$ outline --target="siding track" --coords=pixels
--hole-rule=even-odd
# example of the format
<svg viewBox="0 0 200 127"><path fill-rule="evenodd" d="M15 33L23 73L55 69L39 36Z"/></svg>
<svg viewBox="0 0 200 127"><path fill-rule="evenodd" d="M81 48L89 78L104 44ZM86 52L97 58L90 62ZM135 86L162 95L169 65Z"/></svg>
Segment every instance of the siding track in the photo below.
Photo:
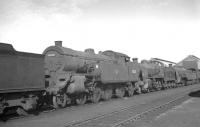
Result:
<svg viewBox="0 0 200 127"><path fill-rule="evenodd" d="M100 115L96 117L81 121L70 123L64 126L66 127L118 127L134 125L134 122L138 121L143 119L150 118L153 116L158 115L174 107L175 106L180 104L186 100L190 98L189 97L187 94L194 90L189 89L191 90L187 90L180 92L182 93L175 94L161 98L155 100L150 102L138 105L127 107L120 110Z"/></svg>

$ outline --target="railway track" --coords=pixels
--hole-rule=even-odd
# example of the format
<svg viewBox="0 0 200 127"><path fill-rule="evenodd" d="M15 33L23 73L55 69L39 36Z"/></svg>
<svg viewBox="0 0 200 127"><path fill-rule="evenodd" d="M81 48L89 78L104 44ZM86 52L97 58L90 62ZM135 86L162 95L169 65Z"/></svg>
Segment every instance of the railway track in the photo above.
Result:
<svg viewBox="0 0 200 127"><path fill-rule="evenodd" d="M180 104L189 98L190 97L186 94L192 91L194 91L190 89L177 94L172 95L174 96L169 96L162 98L160 98L149 103L132 106L124 108L118 111L116 111L109 113L97 116L98 117L91 118L86 120L80 121L75 122L66 124L65 127L119 127L128 126L132 127L134 124L134 123L143 119L151 118L153 116L158 115L174 107L175 106Z"/></svg>
<svg viewBox="0 0 200 127"><path fill-rule="evenodd" d="M122 108L119 110L111 112L96 116L97 117L90 118L86 120L82 121L76 121L72 123L67 123L66 127L67 126L78 126L79 124L81 125L85 123L88 123L94 120L97 120L102 118L106 118L107 116L111 116L117 114L117 113L128 112L132 109L133 110L137 111L136 109L140 107L140 106L144 106L147 104L139 104L141 105L136 105ZM30 114L26 116L16 116L9 118L5 119L8 120L14 120L26 118L31 117L38 117L32 114ZM42 110L39 112L39 115L43 114L47 114L51 112L55 112L59 110L64 110L62 109L55 110L51 108L52 109L48 109ZM77 106L75 105L73 106L67 107L67 111L70 110L80 110L76 108L80 107L81 109L81 106ZM139 96L145 96L149 94L150 96L150 94L154 94L154 92L149 92L151 93L147 93ZM96 105L92 103L88 103L82 106L85 106ZM160 98L160 99L152 101L153 104L154 102L162 100L162 98ZM162 91L157 91L161 93L159 94L162 94ZM110 100L112 101L116 100L114 99ZM170 90L171 89L168 89L164 91ZM186 86L186 88L188 87L190 86ZM192 91L190 90L192 89L188 90L188 91Z"/></svg>
<svg viewBox="0 0 200 127"><path fill-rule="evenodd" d="M140 113L125 120L120 122L113 125L111 126L113 127L132 126L134 123L135 122L149 116L153 116L158 115L177 105L182 103L183 102L189 98L187 96L183 96L183 97L178 98L168 102L164 104L150 109L146 111Z"/></svg>

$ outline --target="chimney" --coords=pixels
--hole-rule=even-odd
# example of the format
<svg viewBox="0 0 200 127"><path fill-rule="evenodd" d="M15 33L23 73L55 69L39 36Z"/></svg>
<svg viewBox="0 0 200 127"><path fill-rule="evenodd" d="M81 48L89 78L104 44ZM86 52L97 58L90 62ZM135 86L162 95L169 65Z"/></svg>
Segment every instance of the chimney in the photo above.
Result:
<svg viewBox="0 0 200 127"><path fill-rule="evenodd" d="M169 64L169 67L172 67L172 64Z"/></svg>
<svg viewBox="0 0 200 127"><path fill-rule="evenodd" d="M55 46L62 47L62 41L55 41Z"/></svg>

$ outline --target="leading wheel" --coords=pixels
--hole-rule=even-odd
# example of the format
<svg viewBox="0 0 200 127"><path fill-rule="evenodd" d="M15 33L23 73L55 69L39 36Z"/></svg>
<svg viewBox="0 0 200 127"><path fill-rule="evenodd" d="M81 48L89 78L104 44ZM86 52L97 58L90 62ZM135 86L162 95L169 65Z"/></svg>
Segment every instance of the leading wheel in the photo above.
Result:
<svg viewBox="0 0 200 127"><path fill-rule="evenodd" d="M64 108L66 106L67 102L68 99L66 98L68 98L66 94L64 94L66 93L62 94L58 96L53 96L53 104L54 108Z"/></svg>

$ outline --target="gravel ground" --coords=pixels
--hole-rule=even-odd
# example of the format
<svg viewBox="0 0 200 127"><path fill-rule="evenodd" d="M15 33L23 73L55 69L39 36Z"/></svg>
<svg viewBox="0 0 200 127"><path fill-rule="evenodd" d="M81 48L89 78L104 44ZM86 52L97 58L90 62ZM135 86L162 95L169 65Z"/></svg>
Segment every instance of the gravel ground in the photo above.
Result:
<svg viewBox="0 0 200 127"><path fill-rule="evenodd" d="M174 89L173 89L151 93L141 95L137 95L130 98L118 99L114 99L110 101L105 102L101 102L97 104L92 104L80 106L71 107L64 109L59 110L50 112L48 113L43 113L38 116L33 116L15 120L11 120L4 123L0 121L0 126L3 127L54 127L62 127L72 122L83 120L97 116L103 114L119 110L122 108L131 106L136 105L148 103L150 101L169 95L171 95L177 92L180 92L187 89L194 88L200 88L198 85L192 85L194 86L190 86ZM159 127L159 123L157 123L158 125Z"/></svg>
<svg viewBox="0 0 200 127"><path fill-rule="evenodd" d="M168 111L157 116L151 121L142 121L135 123L133 127L200 127L200 91L199 91L190 96L193 97L184 102L180 105L179 105Z"/></svg>

